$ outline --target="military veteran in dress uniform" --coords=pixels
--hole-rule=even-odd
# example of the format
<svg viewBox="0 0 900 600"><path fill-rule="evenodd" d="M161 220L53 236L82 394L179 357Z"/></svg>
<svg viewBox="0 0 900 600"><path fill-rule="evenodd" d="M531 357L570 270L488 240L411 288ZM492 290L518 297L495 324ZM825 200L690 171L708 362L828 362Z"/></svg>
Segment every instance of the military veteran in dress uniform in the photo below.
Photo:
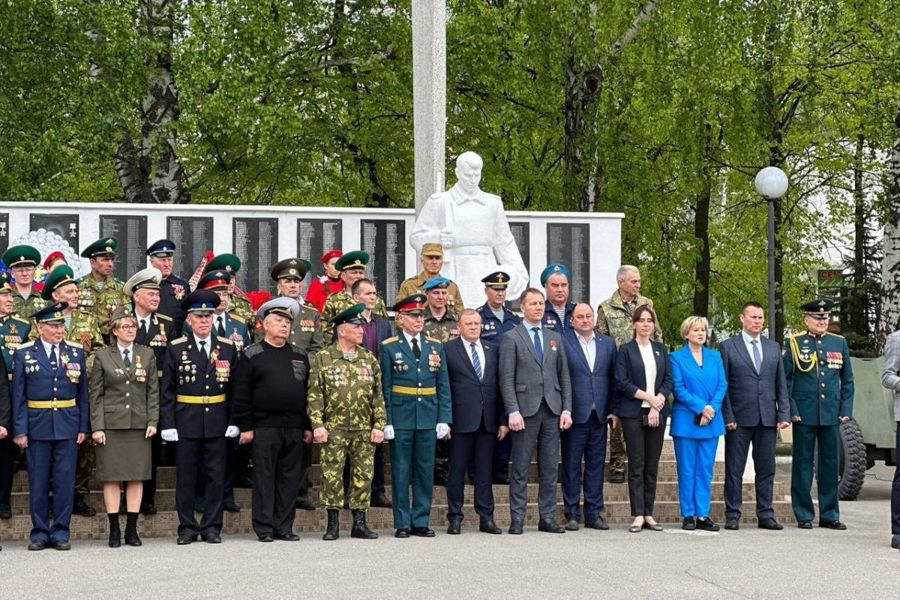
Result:
<svg viewBox="0 0 900 600"><path fill-rule="evenodd" d="M158 313L168 316L173 322L176 331L181 331L185 316L181 308L181 303L186 294L190 292L190 286L188 282L174 274L174 253L176 246L171 240L161 239L150 245L146 251L151 267L160 271L161 275Z"/></svg>
<svg viewBox="0 0 900 600"><path fill-rule="evenodd" d="M143 482L151 477L151 438L156 435L159 416L159 387L155 354L151 348L135 343L138 327L136 318L128 307L118 307L110 319L112 344L99 350L91 356L90 383L92 438L97 446L97 478L104 483L104 499L109 525L109 546L114 548L122 545L119 519L121 482L124 482L127 513L125 544L139 547L142 543L137 531L137 524L143 491Z"/></svg>
<svg viewBox="0 0 900 600"><path fill-rule="evenodd" d="M241 431L231 421L229 398L232 372L237 357L232 340L212 335L212 313L220 302L219 295L207 290L198 290L185 297L183 305L192 334L172 341L166 355L160 395L160 433L165 441L176 442L176 505L179 518L178 545L186 545L195 542L199 533L207 543L220 543L223 520L223 491L225 475L227 438L236 438ZM205 511L199 525L194 515L198 473L205 472Z"/></svg>
<svg viewBox="0 0 900 600"><path fill-rule="evenodd" d="M308 261L295 257L282 260L277 263L271 268L270 275L275 282L279 296L295 300L298 305L298 310L295 317L292 321L289 342L310 354L317 352L324 347L320 314L314 307L307 304L302 297L303 280L311 267ZM264 331L258 329L258 339L264 338Z"/></svg>
<svg viewBox="0 0 900 600"><path fill-rule="evenodd" d="M27 455L32 527L28 549L36 551L51 547L60 550L70 550L69 527L73 508L77 445L82 443L90 431L90 409L88 399L88 381L84 349L80 345L65 340L63 312L67 307L64 302L43 308L33 315L40 336L38 340L21 345L14 355L13 388L14 441ZM50 524L49 509L51 480L52 482L54 523Z"/></svg>
<svg viewBox="0 0 900 600"><path fill-rule="evenodd" d="M242 293L236 293L236 275L240 270L242 262L235 254L224 253L216 256L204 266L204 275L214 271L224 271L230 276L228 279L229 283L227 291L229 298L227 310L232 316L236 316L243 321L251 332L256 329L255 314L250 302Z"/></svg>
<svg viewBox="0 0 900 600"><path fill-rule="evenodd" d="M791 489L792 506L800 529L811 529L815 512L811 492L814 464L816 469L819 501L819 526L836 530L846 530L846 525L840 521L838 501L839 457L842 450L840 426L853 416L854 384L848 345L844 337L827 332L833 301L829 299L818 299L801 306L807 331L788 337L784 364L794 432ZM814 459L818 449L818 462Z"/></svg>
<svg viewBox="0 0 900 600"><path fill-rule="evenodd" d="M401 300L394 306L401 329L400 334L383 341L380 359L387 418L385 439L394 440L390 445L392 464L393 515L396 530L395 537L408 538L411 534L421 537L435 537L435 532L428 527L432 500L436 440L449 437L452 413L448 372L442 343L423 335L425 297L419 293ZM410 486L412 486L412 507L410 510Z"/></svg>
<svg viewBox="0 0 900 600"><path fill-rule="evenodd" d="M19 245L10 248L3 254L2 261L11 271L14 280L13 287L13 292L14 305L12 314L21 318L30 318L32 314L45 307L47 303L43 300L40 292L34 281L36 265L40 263L40 254L33 246Z"/></svg>
<svg viewBox="0 0 900 600"><path fill-rule="evenodd" d="M369 530L366 519L369 504L374 465L374 445L384 441L385 413L381 374L377 356L363 347L364 304L359 303L335 316L331 323L336 327L337 341L313 357L308 409L315 442L322 444L321 457L323 477L322 503L327 511L327 527L323 540L336 540L339 535L338 515L344 498L343 477L345 461L349 458L351 473L349 491L349 504L354 518L350 537L375 540L377 534Z"/></svg>

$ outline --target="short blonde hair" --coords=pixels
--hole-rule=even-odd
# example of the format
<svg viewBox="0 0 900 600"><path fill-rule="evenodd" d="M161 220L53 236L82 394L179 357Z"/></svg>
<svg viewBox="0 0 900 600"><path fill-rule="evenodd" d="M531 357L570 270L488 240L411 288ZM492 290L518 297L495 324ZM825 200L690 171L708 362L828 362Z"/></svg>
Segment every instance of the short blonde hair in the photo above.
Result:
<svg viewBox="0 0 900 600"><path fill-rule="evenodd" d="M709 329L709 325L706 317L698 316L688 316L682 323L680 327L680 333L683 339L687 339L688 334L696 324L701 324L706 330L708 335Z"/></svg>

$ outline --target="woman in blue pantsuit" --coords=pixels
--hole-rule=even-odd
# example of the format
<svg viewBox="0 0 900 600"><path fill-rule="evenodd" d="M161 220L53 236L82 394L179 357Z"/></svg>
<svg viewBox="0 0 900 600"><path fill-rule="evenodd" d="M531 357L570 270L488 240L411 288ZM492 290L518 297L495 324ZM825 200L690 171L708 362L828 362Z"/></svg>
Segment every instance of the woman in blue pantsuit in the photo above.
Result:
<svg viewBox="0 0 900 600"><path fill-rule="evenodd" d="M687 343L671 355L672 372L674 383L674 397L670 433L674 440L678 477L680 506L685 530L699 529L718 532L719 526L710 517L711 486L714 470L716 451L719 439L726 432L720 410L727 388L727 382L721 357L717 351L704 347L708 334L708 321L705 317L691 316L682 323L680 331Z"/></svg>

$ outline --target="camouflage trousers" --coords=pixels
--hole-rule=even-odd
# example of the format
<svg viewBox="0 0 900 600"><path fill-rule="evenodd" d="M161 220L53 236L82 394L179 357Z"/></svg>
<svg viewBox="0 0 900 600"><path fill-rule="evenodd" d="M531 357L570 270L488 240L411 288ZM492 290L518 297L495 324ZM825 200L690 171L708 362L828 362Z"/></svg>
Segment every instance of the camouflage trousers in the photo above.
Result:
<svg viewBox="0 0 900 600"><path fill-rule="evenodd" d="M621 426L609 429L609 463L610 473L625 473L626 453L624 443L624 439Z"/></svg>
<svg viewBox="0 0 900 600"><path fill-rule="evenodd" d="M323 508L340 509L344 503L343 471L348 456L350 461L349 504L351 509L367 510L369 505L374 466L374 453L375 447L370 441L370 431L350 431L334 430L329 432L328 443L321 445L320 461L322 469L322 489L320 497Z"/></svg>
<svg viewBox="0 0 900 600"><path fill-rule="evenodd" d="M89 436L78 448L78 456L75 480L75 492L76 496L87 496L90 492L90 485L94 470L96 466L96 446Z"/></svg>

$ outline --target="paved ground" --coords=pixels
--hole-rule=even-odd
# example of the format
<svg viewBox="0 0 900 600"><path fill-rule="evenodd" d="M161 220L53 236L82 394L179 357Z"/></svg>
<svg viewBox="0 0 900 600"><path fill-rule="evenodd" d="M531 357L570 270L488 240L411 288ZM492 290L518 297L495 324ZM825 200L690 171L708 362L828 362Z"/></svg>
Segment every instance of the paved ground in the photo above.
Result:
<svg viewBox="0 0 900 600"><path fill-rule="evenodd" d="M779 533L746 528L738 532L688 533L672 527L661 533L630 534L620 525L607 532L591 531L553 535L527 530L524 536L491 536L468 531L455 538L438 531L437 539L395 540L388 531L374 543L346 538L330 544L308 534L298 543L260 544L250 537L227 537L221 546L201 544L178 548L172 539L147 539L143 548L109 549L100 541L77 541L70 552L27 553L24 542L5 543L0 559L4 598L276 598L311 596L322 598L483 598L501 595L505 598L592 598L610 593L617 598L759 598L767 596L810 598L896 598L900 587L900 553L889 546L889 497L893 469L880 465L870 471L860 500L842 504L842 518L850 528L845 532L789 528Z"/></svg>

